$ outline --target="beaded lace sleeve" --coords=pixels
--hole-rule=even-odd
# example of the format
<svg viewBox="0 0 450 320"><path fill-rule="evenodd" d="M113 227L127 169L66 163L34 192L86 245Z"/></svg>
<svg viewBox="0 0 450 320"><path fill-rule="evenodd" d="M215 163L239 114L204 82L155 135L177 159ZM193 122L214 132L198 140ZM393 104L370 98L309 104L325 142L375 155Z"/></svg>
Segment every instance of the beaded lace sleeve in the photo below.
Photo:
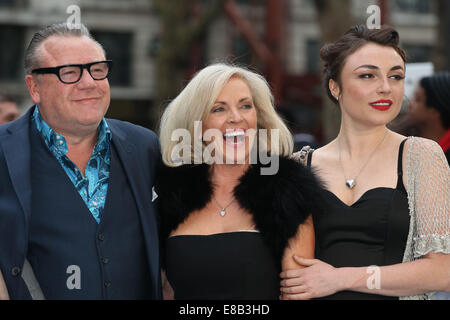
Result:
<svg viewBox="0 0 450 320"><path fill-rule="evenodd" d="M408 197L411 219L412 234L411 241L411 260L416 259L430 252L450 254L450 205L449 201L450 193L450 170L447 161L443 152L439 145L433 141L421 138L412 137L407 158L407 185Z"/></svg>
<svg viewBox="0 0 450 320"><path fill-rule="evenodd" d="M293 153L290 157L290 158L295 160L300 163L304 166L307 166L307 159L309 152L311 152L315 149L313 149L309 146L304 146L300 151Z"/></svg>
<svg viewBox="0 0 450 320"><path fill-rule="evenodd" d="M411 136L409 148L407 155L406 172L406 186L408 197L410 216L410 228L406 247L404 255L403 262L407 262L415 260L431 252L438 253L450 254L450 205L449 201L450 189L450 170L447 161L443 152L439 145L433 141L426 139ZM425 294L407 297L401 297L401 299L428 299L432 296L429 294Z"/></svg>

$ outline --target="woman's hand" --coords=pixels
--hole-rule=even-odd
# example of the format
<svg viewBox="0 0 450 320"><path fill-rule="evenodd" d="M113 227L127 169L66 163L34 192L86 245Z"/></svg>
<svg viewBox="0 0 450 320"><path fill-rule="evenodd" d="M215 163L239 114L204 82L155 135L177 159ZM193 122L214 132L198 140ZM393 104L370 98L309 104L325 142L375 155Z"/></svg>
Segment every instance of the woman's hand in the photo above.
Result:
<svg viewBox="0 0 450 320"><path fill-rule="evenodd" d="M4 281L1 271L0 272L0 300L9 300L9 297L5 282Z"/></svg>
<svg viewBox="0 0 450 320"><path fill-rule="evenodd" d="M343 290L342 281L337 274L338 269L328 264L316 259L311 259L301 258L295 255L292 257L300 266L304 266L304 268L283 271L279 276L282 278L281 285L282 300L305 300L313 298L327 296Z"/></svg>

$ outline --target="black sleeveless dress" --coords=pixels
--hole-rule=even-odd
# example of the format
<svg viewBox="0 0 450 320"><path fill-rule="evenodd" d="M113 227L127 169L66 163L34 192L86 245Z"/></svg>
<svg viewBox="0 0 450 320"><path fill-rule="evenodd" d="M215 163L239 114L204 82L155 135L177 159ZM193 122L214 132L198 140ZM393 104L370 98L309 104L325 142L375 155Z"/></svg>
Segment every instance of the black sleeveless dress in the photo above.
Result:
<svg viewBox="0 0 450 320"><path fill-rule="evenodd" d="M247 299L258 300L271 300L278 299L280 292L280 282L279 273L274 258L259 232L245 231L232 232L207 235L177 235L169 237L166 244L166 274L175 294L175 300L243 300Z"/></svg>
<svg viewBox="0 0 450 320"><path fill-rule="evenodd" d="M400 144L398 159L398 181L395 189L383 187L375 188L367 191L353 204L349 206L344 203L331 192L327 190L322 190L326 208L323 213L314 217L314 223L316 235L316 258L321 260L335 267L358 267L375 265L380 266L401 263L405 249L409 230L409 212L407 194L402 179L402 157L405 140ZM364 299L385 300L398 299L398 297L393 297L349 291L342 291L321 299ZM311 167L312 151L308 156L308 167Z"/></svg>

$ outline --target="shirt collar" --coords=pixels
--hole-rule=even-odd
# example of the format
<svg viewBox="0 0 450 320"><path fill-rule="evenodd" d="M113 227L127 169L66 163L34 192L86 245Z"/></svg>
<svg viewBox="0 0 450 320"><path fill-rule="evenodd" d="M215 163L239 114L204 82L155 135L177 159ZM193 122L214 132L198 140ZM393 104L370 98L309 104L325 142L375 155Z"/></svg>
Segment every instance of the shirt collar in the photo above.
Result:
<svg viewBox="0 0 450 320"><path fill-rule="evenodd" d="M50 127L43 119L40 114L39 109L37 104L36 106L32 118L38 130L41 134L48 148L54 153L58 156L64 156L67 152L67 144L65 139L63 135L59 134ZM112 134L106 121L103 117L98 127L98 139L96 145L94 149L93 155L109 148L110 142L112 138Z"/></svg>

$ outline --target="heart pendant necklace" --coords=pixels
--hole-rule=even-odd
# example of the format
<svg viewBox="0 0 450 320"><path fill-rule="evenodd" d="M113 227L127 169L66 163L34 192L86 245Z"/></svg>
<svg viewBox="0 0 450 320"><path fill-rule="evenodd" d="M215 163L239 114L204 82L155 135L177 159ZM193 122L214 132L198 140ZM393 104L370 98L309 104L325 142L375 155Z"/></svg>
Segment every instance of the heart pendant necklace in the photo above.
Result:
<svg viewBox="0 0 450 320"><path fill-rule="evenodd" d="M353 179L347 179L347 175L346 175L344 167L342 163L341 156L340 138L339 140L338 138L339 154L339 160L344 176L345 181L345 185L350 189L354 188L356 184L356 180L359 176L368 163L369 161L375 153L376 151L381 145L384 141L387 135L387 129L381 141L380 141L372 152L369 156L366 161L357 174Z"/></svg>
<svg viewBox="0 0 450 320"><path fill-rule="evenodd" d="M348 179L350 180L346 180L345 185L346 183L346 186L350 189L352 189L356 184L354 179Z"/></svg>
<svg viewBox="0 0 450 320"><path fill-rule="evenodd" d="M233 199L225 206L224 207L220 205L220 204L217 200L215 196L213 194L213 197L216 203L221 210L220 213L219 211L220 216L224 217L226 214L226 210L235 200L234 196Z"/></svg>

